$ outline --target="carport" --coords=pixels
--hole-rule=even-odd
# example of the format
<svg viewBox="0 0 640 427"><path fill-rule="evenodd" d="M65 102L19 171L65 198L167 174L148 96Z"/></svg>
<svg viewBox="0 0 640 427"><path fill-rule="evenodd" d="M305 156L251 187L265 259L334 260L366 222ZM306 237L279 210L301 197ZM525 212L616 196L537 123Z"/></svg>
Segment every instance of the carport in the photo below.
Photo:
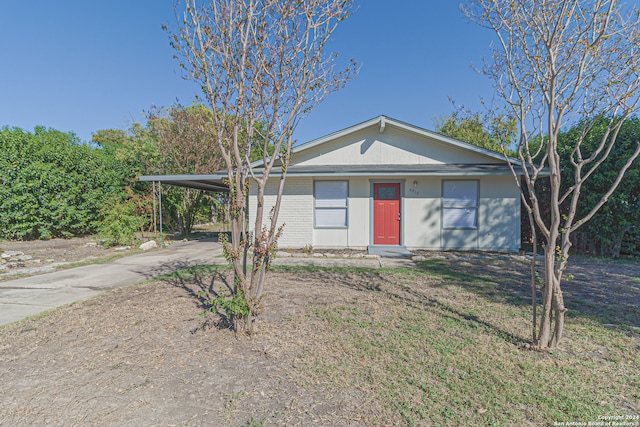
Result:
<svg viewBox="0 0 640 427"><path fill-rule="evenodd" d="M229 188L223 181L228 178L226 174L217 173L219 174L175 175L144 175L140 176L139 181L146 182L152 182L153 188L153 192L154 232L157 232L156 226L158 215L160 232L162 234L163 230L162 217L162 184L170 185L187 188L191 188L214 192L229 192Z"/></svg>

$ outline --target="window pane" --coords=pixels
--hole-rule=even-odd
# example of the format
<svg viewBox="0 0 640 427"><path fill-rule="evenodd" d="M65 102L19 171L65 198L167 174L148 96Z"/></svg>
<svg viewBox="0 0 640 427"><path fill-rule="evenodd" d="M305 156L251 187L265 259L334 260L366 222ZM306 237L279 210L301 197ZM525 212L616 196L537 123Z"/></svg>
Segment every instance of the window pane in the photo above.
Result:
<svg viewBox="0 0 640 427"><path fill-rule="evenodd" d="M347 212L346 208L337 208L333 209L316 209L316 227L345 227L347 224Z"/></svg>
<svg viewBox="0 0 640 427"><path fill-rule="evenodd" d="M347 181L315 181L315 227L347 227L347 206L348 188Z"/></svg>
<svg viewBox="0 0 640 427"><path fill-rule="evenodd" d="M443 228L471 228L476 227L476 216L477 209L473 208L445 208L443 211Z"/></svg>
<svg viewBox="0 0 640 427"><path fill-rule="evenodd" d="M347 207L347 181L315 181L315 207Z"/></svg>
<svg viewBox="0 0 640 427"><path fill-rule="evenodd" d="M396 192L397 188L398 187L392 186L394 187L383 187L381 186L377 188L378 195L377 196L378 201L379 200L396 200L397 198Z"/></svg>
<svg viewBox="0 0 640 427"><path fill-rule="evenodd" d="M477 207L478 185L478 181L443 181L443 207Z"/></svg>

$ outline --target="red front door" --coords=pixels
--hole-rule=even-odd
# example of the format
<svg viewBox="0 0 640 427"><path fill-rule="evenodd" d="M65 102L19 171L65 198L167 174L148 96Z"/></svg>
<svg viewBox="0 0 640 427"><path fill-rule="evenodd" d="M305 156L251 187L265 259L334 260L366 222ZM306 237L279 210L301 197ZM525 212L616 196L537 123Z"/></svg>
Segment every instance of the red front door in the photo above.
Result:
<svg viewBox="0 0 640 427"><path fill-rule="evenodd" d="M373 243L376 245L400 245L400 183L374 183L374 238Z"/></svg>

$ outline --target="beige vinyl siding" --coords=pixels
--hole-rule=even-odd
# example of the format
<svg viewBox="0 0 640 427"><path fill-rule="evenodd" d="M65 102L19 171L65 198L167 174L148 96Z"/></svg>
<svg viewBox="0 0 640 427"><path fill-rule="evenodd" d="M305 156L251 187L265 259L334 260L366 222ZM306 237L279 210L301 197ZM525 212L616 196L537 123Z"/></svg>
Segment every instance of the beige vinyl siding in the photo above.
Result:
<svg viewBox="0 0 640 427"><path fill-rule="evenodd" d="M326 143L295 154L294 161L296 165L388 165L427 164L448 164L501 163L500 160L446 144L431 138L416 135L412 133L398 128L388 127L383 134L378 132L377 127L373 126Z"/></svg>
<svg viewBox="0 0 640 427"><path fill-rule="evenodd" d="M512 177L504 176L474 178L479 184L477 229L447 229L442 227L442 182L451 178L433 177L415 177L407 176L404 180L404 195L401 208L402 220L403 244L410 249L444 250L449 249L500 251L516 252L520 246L520 203L519 194ZM370 244L371 221L370 202L371 180L367 177L340 178L348 181L348 228L314 228L313 219L314 211L313 178L289 177L286 182L284 195L279 218L279 224L286 223L279 245L280 248L302 248L310 244L315 248L351 248L364 249ZM278 179L269 181L265 198L265 221L274 202ZM255 187L251 186L250 219L255 211ZM398 182L398 177L388 177L387 182ZM385 181L385 177L376 177L375 182Z"/></svg>

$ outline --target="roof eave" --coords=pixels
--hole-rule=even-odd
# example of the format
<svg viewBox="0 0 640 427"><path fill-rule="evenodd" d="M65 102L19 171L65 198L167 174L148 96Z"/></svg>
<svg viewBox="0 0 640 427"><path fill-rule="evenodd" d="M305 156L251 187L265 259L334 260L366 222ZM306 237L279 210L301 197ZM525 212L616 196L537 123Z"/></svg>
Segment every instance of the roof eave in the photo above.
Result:
<svg viewBox="0 0 640 427"><path fill-rule="evenodd" d="M338 177L363 176L368 176L372 177L377 176L383 176L388 177L392 176L396 177L405 176L403 177L412 176L410 177L419 176L503 176L512 175L511 171L489 172L474 171L464 172L455 171L447 172L413 172L409 173L405 172L334 172L329 171L320 173L308 172L287 172L287 177L323 177L327 176ZM281 176L281 173L273 173L269 175ZM518 173L519 176L523 174Z"/></svg>

